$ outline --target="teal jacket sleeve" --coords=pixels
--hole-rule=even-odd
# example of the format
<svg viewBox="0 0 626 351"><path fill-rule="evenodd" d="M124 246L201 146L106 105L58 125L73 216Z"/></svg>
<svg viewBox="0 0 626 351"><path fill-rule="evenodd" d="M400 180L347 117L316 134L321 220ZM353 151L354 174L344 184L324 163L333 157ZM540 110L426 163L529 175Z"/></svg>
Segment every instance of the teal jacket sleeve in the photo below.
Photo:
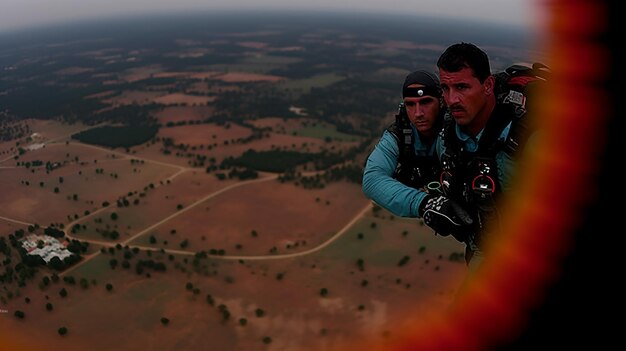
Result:
<svg viewBox="0 0 626 351"><path fill-rule="evenodd" d="M405 185L392 177L397 165L399 151L397 142L395 138L389 131L385 131L378 143L367 159L363 175L362 189L365 195L382 207L397 216L406 217L418 217L418 211L419 205L426 195L424 191L412 188Z"/></svg>

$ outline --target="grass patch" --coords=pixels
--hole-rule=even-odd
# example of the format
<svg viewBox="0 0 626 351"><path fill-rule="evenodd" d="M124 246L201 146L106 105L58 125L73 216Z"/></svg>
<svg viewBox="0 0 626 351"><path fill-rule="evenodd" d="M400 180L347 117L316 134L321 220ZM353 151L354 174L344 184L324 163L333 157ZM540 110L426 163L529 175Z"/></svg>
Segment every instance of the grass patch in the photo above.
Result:
<svg viewBox="0 0 626 351"><path fill-rule="evenodd" d="M100 254L88 262L81 265L69 274L69 275L77 278L77 282L80 278L84 278L90 281L94 279L98 281L98 287L103 288L106 283L105 280L109 279L113 275L119 273L111 269L109 263L111 256L102 254ZM115 268L120 270L120 267ZM81 262L76 263L81 264Z"/></svg>
<svg viewBox="0 0 626 351"><path fill-rule="evenodd" d="M323 74L314 76L309 78L292 80L284 82L277 84L278 89L290 90L298 93L305 94L309 93L312 88L323 88L331 85L341 81L345 79L345 77L332 73L328 74Z"/></svg>

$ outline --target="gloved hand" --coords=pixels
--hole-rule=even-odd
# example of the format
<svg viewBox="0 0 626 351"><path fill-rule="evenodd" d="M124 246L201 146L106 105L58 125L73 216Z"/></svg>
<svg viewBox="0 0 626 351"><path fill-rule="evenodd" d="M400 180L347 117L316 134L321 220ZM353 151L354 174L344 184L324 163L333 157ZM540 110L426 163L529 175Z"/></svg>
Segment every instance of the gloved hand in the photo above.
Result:
<svg viewBox="0 0 626 351"><path fill-rule="evenodd" d="M444 196L429 195L422 201L419 212L422 216L425 224L441 235L446 236L451 234L459 241L464 242L470 229L470 226L473 222L472 218L462 207L452 200Z"/></svg>

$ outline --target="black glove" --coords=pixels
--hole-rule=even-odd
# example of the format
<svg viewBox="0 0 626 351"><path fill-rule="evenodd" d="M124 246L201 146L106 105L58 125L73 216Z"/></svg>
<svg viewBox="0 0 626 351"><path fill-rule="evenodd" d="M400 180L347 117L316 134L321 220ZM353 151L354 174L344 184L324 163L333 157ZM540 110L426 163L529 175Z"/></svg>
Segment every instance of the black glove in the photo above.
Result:
<svg viewBox="0 0 626 351"><path fill-rule="evenodd" d="M473 221L469 214L458 204L452 200L444 196L438 196L430 195L423 200L419 211L422 215L425 224L431 228L437 233L443 236L447 236L451 234L459 241L464 242L470 230L470 227Z"/></svg>

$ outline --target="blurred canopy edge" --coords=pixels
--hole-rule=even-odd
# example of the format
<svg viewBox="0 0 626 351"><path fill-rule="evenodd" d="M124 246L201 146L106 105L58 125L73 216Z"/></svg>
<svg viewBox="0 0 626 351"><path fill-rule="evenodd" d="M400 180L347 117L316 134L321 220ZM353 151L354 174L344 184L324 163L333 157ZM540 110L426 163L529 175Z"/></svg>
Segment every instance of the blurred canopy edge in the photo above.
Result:
<svg viewBox="0 0 626 351"><path fill-rule="evenodd" d="M623 161L624 139L623 115L621 120L617 117L619 92L619 87L625 78L623 62L626 62L623 51L618 50L620 39L615 34L623 24L623 5L615 1L598 1L584 0L571 3L593 3L598 6L605 6L606 19L600 22L603 26L598 35L583 38L592 44L610 52L611 62L597 62L593 63L609 65L608 74L598 88L604 91L610 102L609 106L599 106L600 113L606 113L606 143L601 154L599 172L595 178L597 196L584 212L585 216L575 230L573 251L566 257L560 278L550 289L541 303L532 313L528 324L520 336L513 341L496 349L503 350L562 349L569 347L580 349L611 349L618 341L624 330L618 330L620 323L612 322L619 320L624 299L616 287L624 273L616 269L624 264L617 262L619 256L616 243L622 241L623 223L618 221L620 214L618 210L625 196L623 178L617 179Z"/></svg>

